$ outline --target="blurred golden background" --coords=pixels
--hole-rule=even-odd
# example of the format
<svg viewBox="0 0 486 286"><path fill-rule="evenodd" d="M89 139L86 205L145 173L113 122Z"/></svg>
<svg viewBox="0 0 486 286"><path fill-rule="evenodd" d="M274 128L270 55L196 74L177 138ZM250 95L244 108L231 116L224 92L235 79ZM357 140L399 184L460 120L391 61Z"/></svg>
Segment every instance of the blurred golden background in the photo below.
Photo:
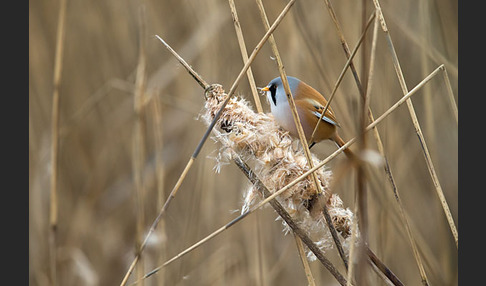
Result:
<svg viewBox="0 0 486 286"><path fill-rule="evenodd" d="M203 91L153 35L160 35L209 83L221 83L228 92L243 64L228 2L223 0L193 1L106 0L102 1L67 1L60 88L57 199L59 216L56 231L56 279L58 285L119 285L135 254L137 240L143 238L207 128L198 117L204 102ZM292 235L285 235L274 211L266 207L146 280L144 285L306 285L307 281ZM49 238L51 155L51 124L59 1L29 1L29 276L30 285L52 285ZM431 285L457 285L457 249L428 171L421 148L405 104L388 117L378 128ZM140 271L146 273L234 218L241 207L248 181L233 164L224 165L220 173L215 172L218 143L208 140L144 252L141 265L128 281L132 283ZM412 88L439 65L445 64L457 103L458 53L457 1L380 1L408 87ZM297 1L274 34L287 74L301 78L325 95L329 95L346 61L340 41L324 1ZM440 182L456 224L458 220L458 131L441 72L412 98ZM368 177L369 245L406 285L420 285L420 275L389 183L382 168L370 168ZM383 32L379 28L370 104L375 119L403 96ZM340 134L346 139L354 137L358 129L361 100L353 77L348 71L333 100L333 107L341 124ZM350 49L354 47L374 6L372 1L332 1L333 6ZM256 1L235 1L249 55L265 33ZM251 65L257 86L262 87L279 74L268 42ZM136 79L141 40L146 63L146 85L140 114L135 112ZM348 172L338 183L335 190L350 209L354 209L356 172ZM367 73L372 36L372 28L354 61L363 83ZM333 278L317 260L310 265L318 285L338 285ZM287 1L264 1L270 22L274 21ZM322 142L312 149L323 159L337 148L332 142ZM236 93L253 102L248 80L243 78ZM330 259L344 273L335 249L326 252ZM383 285L384 281L370 271L372 285ZM345 159L341 155L327 166L332 169ZM369 148L377 150L370 133ZM268 105L262 96L264 111L269 112Z"/></svg>

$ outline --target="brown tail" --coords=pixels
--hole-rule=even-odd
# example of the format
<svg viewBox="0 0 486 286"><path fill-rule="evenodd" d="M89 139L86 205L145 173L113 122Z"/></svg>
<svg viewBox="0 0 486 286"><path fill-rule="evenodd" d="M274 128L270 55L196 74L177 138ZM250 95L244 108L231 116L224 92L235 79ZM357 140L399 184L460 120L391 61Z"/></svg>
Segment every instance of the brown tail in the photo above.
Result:
<svg viewBox="0 0 486 286"><path fill-rule="evenodd" d="M337 133L330 139L332 140L340 147L341 147L346 143ZM355 158L355 154L348 148L345 148L343 151L347 156L349 159L353 159Z"/></svg>

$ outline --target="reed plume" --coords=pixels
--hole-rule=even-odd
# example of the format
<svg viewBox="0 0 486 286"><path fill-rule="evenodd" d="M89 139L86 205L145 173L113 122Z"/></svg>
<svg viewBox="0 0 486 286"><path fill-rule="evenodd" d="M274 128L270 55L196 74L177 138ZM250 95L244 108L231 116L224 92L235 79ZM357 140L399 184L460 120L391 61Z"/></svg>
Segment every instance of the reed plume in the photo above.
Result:
<svg viewBox="0 0 486 286"><path fill-rule="evenodd" d="M291 136L277 125L271 114L255 113L246 99L235 96L228 102L215 126L213 133L215 140L221 142L221 147L218 152L218 168L236 155L249 163L263 184L272 192L279 190L310 169L301 145L294 144ZM316 170L317 177L324 193L319 194L310 176L290 188L279 196L278 200L301 228L307 231L310 238L312 238L322 251L333 247L332 237L326 225L324 216L321 211L315 211L314 206L319 207L315 203L318 198L323 198L326 203L334 225L347 252L351 230L352 221L354 215L348 208L344 208L343 203L339 196L330 192L329 187L332 177L332 171L325 167ZM202 116L203 120L209 125L227 97L221 85L213 84L206 91L206 101ZM245 197L241 212L246 212L258 201L262 199L261 194L251 185L245 193ZM283 220L284 230L287 234L291 230ZM319 159L312 155L314 166L320 163ZM316 259L312 253L308 251L308 256L311 260Z"/></svg>

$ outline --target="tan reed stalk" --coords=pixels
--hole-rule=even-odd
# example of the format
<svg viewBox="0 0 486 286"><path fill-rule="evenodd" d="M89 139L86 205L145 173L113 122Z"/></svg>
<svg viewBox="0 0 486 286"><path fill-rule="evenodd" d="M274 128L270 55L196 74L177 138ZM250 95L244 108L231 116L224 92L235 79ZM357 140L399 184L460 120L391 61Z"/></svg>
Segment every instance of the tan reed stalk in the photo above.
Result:
<svg viewBox="0 0 486 286"><path fill-rule="evenodd" d="M57 238L58 216L58 174L59 170L58 166L59 144L60 106L60 88L62 72L62 65L64 50L65 27L66 9L66 0L61 0L58 17L58 23L56 39L56 45L53 80L53 94L51 120L51 163L50 190L49 236L50 275L51 285L57 285Z"/></svg>
<svg viewBox="0 0 486 286"><path fill-rule="evenodd" d="M434 166L423 134L411 100L407 100L407 105L411 119L415 129L415 131L419 139L428 169L435 188L453 236L457 249L458 245L458 234L451 211L450 210L447 201L444 195ZM393 43L378 0L373 0L377 12L379 17L382 29L384 33L391 53L394 66L403 94L407 94L408 90ZM424 280L423 284L427 284Z"/></svg>
<svg viewBox="0 0 486 286"><path fill-rule="evenodd" d="M157 196L157 207L159 210L162 206L161 204L166 196L164 185L165 183L165 168L162 161L162 153L164 140L161 105L159 96L152 96L151 104L153 108L153 123L154 127L153 130L154 134L155 158L155 164ZM167 257L167 245L164 238L163 240L162 238L161 253L158 260L161 264ZM159 228L159 235L163 238L166 234L166 229L165 222L161 221ZM161 277L159 284L164 286L164 277Z"/></svg>
<svg viewBox="0 0 486 286"><path fill-rule="evenodd" d="M268 38L277 27L295 2L295 0L290 0L281 12L270 29L262 38L255 48L234 82L228 94L228 98L219 111L215 118L206 131L188 162L166 201L153 222L140 248L121 282L120 286L126 285L127 281L147 243L148 239L155 229L166 210L176 195L185 177L192 166L208 137L226 104L234 93L241 79L254 60ZM164 45L178 60L195 80L199 83L198 84L206 90L209 86L185 61L182 57L181 57L160 37L157 34L156 36Z"/></svg>
<svg viewBox="0 0 486 286"><path fill-rule="evenodd" d="M430 18L429 19L430 6L427 1L421 1L418 5L418 16L420 30L424 40L424 48L420 50L420 66L422 75L426 75L430 69L431 64L427 56L427 52L430 48L431 44L430 25L428 25ZM428 139L428 145L432 147L429 151L431 152L431 156L436 157L437 155L435 152L437 146L436 133L436 128L434 128L434 118L436 117L435 106L430 86L425 86L424 88L423 104L425 112L423 121Z"/></svg>
<svg viewBox="0 0 486 286"><path fill-rule="evenodd" d="M191 62L195 60L209 44L214 42L215 38L219 37L222 28L230 18L226 8L224 5L215 5L213 10L204 17L204 21L196 28L178 50L179 54L183 54L186 62ZM148 82L148 86L160 89L166 87L169 83L175 79L179 72L177 69L174 70L172 62L168 62L156 70L150 77ZM197 46L197 49L193 48Z"/></svg>
<svg viewBox="0 0 486 286"><path fill-rule="evenodd" d="M368 78L367 74L369 70L370 69L366 67L370 64L367 62L368 56L367 58L368 52L368 45L366 40L362 45L361 54L361 68L360 75L361 73L361 78ZM364 0L362 0L361 3L361 28L362 32L366 30L367 22L367 17L369 8L368 7L368 1ZM367 94L368 85L367 87L368 82L366 81L364 82L363 83L363 89ZM372 14L375 15L374 11Z"/></svg>
<svg viewBox="0 0 486 286"><path fill-rule="evenodd" d="M356 168L357 191L356 193L357 197L356 199L358 207L356 213L358 214L358 218L360 233L360 239L358 242L359 245L357 253L357 271L357 284L362 285L366 284L366 274L365 270L363 266L366 265L366 261L367 256L365 251L368 244L368 204L367 206L368 193L366 185L366 179L365 172L363 164L358 164ZM365 136L364 132L360 132L358 148L358 151L362 152L362 151L366 150ZM364 126L365 122L362 122L362 126L361 130L364 130ZM363 106L367 106L364 103Z"/></svg>
<svg viewBox="0 0 486 286"><path fill-rule="evenodd" d="M228 0L238 41L239 46L243 61L245 65L248 61L248 57L246 45L243 34L236 7L234 0ZM260 250L262 247L262 242L260 238L260 230L259 232L260 218L258 214L255 217L255 228L256 242L257 246L255 249L257 250L256 254L257 260L255 270L256 268L257 277L256 282L257 280L258 285L264 285L263 281L264 277L262 252ZM263 113L263 109L251 67L249 67L247 71L247 75L256 108L258 113Z"/></svg>
<svg viewBox="0 0 486 286"><path fill-rule="evenodd" d="M248 57L247 50L244 38L238 16L234 0L228 0L231 11L239 45L243 60L244 65L248 61ZM263 113L263 110L258 92L253 74L251 67L249 67L247 71L247 75L251 89L251 90L256 108L259 113Z"/></svg>
<svg viewBox="0 0 486 286"><path fill-rule="evenodd" d="M315 280L312 274L308 261L307 261L305 252L303 244L301 239L294 233L294 237L299 255L301 259L301 261L303 265L306 276L307 281L309 286L315 286Z"/></svg>
<svg viewBox="0 0 486 286"><path fill-rule="evenodd" d="M145 94L147 78L146 73L146 59L145 48L146 28L144 7L142 4L139 11L139 48L138 63L136 73L134 96L134 100L135 124L132 136L132 169L135 187L134 191L136 210L136 226L135 251L139 250L141 245L145 227L144 206L145 186L143 176L143 169L145 162L145 144L146 140L145 107ZM144 273L144 264L142 258L137 267L137 275L140 279Z"/></svg>
<svg viewBox="0 0 486 286"><path fill-rule="evenodd" d="M356 217L354 217L352 223L352 228L351 232L350 245L349 254L350 262L348 267L347 278L346 276L347 282L347 286L351 286L352 284L351 283L353 280L355 269L355 265L354 261L356 245L357 237L358 222ZM357 213L358 209L357 204L355 204L354 206L353 213Z"/></svg>
<svg viewBox="0 0 486 286"><path fill-rule="evenodd" d="M257 284L257 286L261 286L266 285L265 280L265 274L267 273L266 268L263 252L264 247L263 247L261 227L261 216L259 212L258 211L255 215L255 221L254 226L256 239L257 243L256 242L257 246L255 249L254 247L256 260L255 267L255 271L257 274L256 280Z"/></svg>
<svg viewBox="0 0 486 286"><path fill-rule="evenodd" d="M137 111L136 120L132 136L132 169L134 181L134 196L136 208L136 226L135 243L134 247L136 251L140 248L142 242L141 239L144 233L144 203L145 189L143 179L143 167L145 160L145 152L144 147L146 138L145 137L145 128L146 128L144 120L144 107ZM138 263L137 272L137 277L143 275L143 260Z"/></svg>
<svg viewBox="0 0 486 286"><path fill-rule="evenodd" d="M364 168L364 164L361 163L356 166L357 193L357 201L358 211L357 211L360 231L360 236L358 252L358 265L357 278L356 280L357 284L364 285L366 282L366 274L364 265L368 265L366 262L368 257L366 250L369 241L368 236L369 227L368 216L368 196L367 179ZM359 134L360 132L358 148L358 154L363 154L367 148L367 139L364 130L367 124L367 118L369 107L369 93L366 92L366 88L364 88L365 96L361 98L362 105L359 120ZM365 34L373 18L374 20L375 13L373 13L366 26L363 26L363 33ZM363 49L365 49L365 45L363 43Z"/></svg>

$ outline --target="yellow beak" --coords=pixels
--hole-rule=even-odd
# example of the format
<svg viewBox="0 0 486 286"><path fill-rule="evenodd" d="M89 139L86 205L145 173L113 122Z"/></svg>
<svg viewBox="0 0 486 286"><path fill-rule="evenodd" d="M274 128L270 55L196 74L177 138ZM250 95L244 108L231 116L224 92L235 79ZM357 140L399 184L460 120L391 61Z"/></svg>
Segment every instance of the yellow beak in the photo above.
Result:
<svg viewBox="0 0 486 286"><path fill-rule="evenodd" d="M263 88L262 87L261 91L269 91L269 87L267 86Z"/></svg>

